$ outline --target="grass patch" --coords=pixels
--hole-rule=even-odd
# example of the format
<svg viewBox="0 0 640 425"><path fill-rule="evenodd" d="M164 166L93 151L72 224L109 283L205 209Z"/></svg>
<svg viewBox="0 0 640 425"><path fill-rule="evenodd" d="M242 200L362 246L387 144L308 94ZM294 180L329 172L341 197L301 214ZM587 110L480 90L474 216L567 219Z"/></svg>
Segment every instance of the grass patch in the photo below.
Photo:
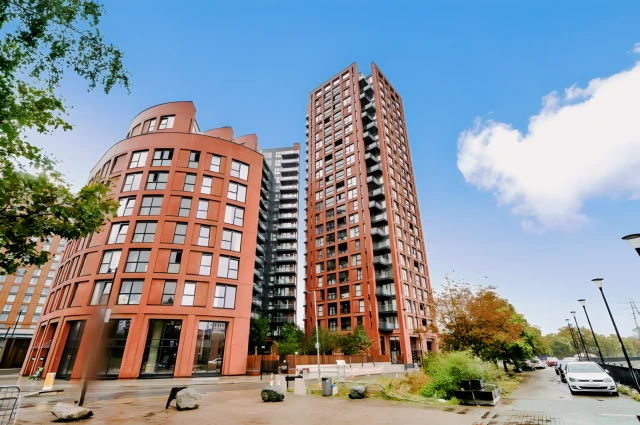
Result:
<svg viewBox="0 0 640 425"><path fill-rule="evenodd" d="M501 396L508 396L524 382L525 378L526 377L521 374L505 373L503 372L497 381L497 384L501 391Z"/></svg>
<svg viewBox="0 0 640 425"><path fill-rule="evenodd" d="M636 401L640 402L640 394L639 394L626 385L618 384L617 387L618 392L621 394L629 396Z"/></svg>

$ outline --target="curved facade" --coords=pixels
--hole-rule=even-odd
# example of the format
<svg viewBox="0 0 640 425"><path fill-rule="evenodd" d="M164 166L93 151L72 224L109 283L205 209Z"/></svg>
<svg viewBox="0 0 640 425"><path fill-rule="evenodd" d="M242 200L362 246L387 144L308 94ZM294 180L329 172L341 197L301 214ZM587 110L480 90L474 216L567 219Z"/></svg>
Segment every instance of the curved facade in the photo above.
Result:
<svg viewBox="0 0 640 425"><path fill-rule="evenodd" d="M118 215L97 234L68 244L23 367L22 375L32 374L41 366L46 372L56 372L59 378L80 379L87 356L92 356L105 312L109 316L103 330L107 354L97 367L98 374L113 378L132 378L165 376L186 377L210 374L245 374L252 301L260 282L255 270L261 199L265 192L264 159L259 152L255 135L234 138L232 128L217 129L201 133L195 120L195 108L192 102L174 102L149 108L138 115L128 129L127 138L111 147L93 169L90 180L110 180L113 195L120 203Z"/></svg>

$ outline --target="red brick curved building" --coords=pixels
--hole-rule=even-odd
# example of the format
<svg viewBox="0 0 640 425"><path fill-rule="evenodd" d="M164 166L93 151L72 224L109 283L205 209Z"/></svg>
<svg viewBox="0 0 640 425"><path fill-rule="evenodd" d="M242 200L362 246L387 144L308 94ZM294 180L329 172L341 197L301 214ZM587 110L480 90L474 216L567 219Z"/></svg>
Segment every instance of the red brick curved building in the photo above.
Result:
<svg viewBox="0 0 640 425"><path fill-rule="evenodd" d="M250 319L255 291L260 288L261 272L255 254L262 251L260 233L264 226L265 199L269 172L259 151L255 134L234 138L233 129L225 128L200 132L195 119L196 110L192 102L175 102L156 106L143 111L132 121L126 138L110 148L92 170L90 181L109 179L120 205L118 215L97 234L68 244L22 369L22 375L33 374L40 366L46 372L56 372L59 378L80 379L86 359L99 337L95 334L107 310L110 315L104 327L107 355L98 367L98 375L114 378L130 378L168 376L185 377L213 374L245 374Z"/></svg>

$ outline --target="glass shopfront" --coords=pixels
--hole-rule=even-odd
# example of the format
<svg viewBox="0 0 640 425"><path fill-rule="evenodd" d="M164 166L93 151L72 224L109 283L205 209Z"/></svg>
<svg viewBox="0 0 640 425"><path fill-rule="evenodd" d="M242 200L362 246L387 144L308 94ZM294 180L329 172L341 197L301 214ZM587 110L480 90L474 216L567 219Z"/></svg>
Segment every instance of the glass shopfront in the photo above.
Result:
<svg viewBox="0 0 640 425"><path fill-rule="evenodd" d="M104 379L117 379L120 369L121 364L130 326L130 319L115 319L108 322L105 327L105 348L97 372L98 377Z"/></svg>
<svg viewBox="0 0 640 425"><path fill-rule="evenodd" d="M61 358L56 375L56 379L70 379L73 369L85 326L85 321L73 321L69 323L69 331Z"/></svg>
<svg viewBox="0 0 640 425"><path fill-rule="evenodd" d="M220 375L222 370L227 323L223 322L201 321L199 324L194 358L193 375Z"/></svg>
<svg viewBox="0 0 640 425"><path fill-rule="evenodd" d="M150 320L148 333L141 367L140 378L169 377L173 376L176 361L181 330L182 320Z"/></svg>

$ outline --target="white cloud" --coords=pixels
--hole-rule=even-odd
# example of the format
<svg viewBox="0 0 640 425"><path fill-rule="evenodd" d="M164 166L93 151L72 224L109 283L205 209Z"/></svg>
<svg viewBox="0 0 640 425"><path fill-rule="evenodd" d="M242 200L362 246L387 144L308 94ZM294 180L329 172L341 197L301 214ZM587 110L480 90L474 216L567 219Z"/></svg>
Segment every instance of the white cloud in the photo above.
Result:
<svg viewBox="0 0 640 425"><path fill-rule="evenodd" d="M523 216L522 227L528 231L556 228L566 230L577 228L588 221L582 210L583 204L590 199L599 197L640 199L640 61L633 68L602 79L593 79L584 90L574 85L565 90L564 99L560 99L555 91L543 97L543 106L539 114L529 118L528 133L523 134L506 123L491 121L482 122L478 119L473 127L462 132L458 140L458 167L467 181L481 189L493 192L501 205L510 205L515 214Z"/></svg>
<svg viewBox="0 0 640 425"><path fill-rule="evenodd" d="M635 43L633 50L634 53L639 54L640 54L640 42L636 42L638 43Z"/></svg>

